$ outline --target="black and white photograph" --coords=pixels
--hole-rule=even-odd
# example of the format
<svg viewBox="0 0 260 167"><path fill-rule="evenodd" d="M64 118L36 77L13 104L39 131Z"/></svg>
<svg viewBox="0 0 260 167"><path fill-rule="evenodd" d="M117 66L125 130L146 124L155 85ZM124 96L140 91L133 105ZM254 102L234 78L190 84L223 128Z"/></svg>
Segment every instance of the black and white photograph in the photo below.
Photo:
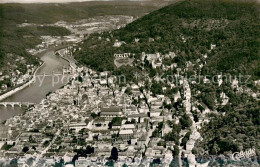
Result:
<svg viewBox="0 0 260 167"><path fill-rule="evenodd" d="M0 167L260 167L260 0L0 0Z"/></svg>

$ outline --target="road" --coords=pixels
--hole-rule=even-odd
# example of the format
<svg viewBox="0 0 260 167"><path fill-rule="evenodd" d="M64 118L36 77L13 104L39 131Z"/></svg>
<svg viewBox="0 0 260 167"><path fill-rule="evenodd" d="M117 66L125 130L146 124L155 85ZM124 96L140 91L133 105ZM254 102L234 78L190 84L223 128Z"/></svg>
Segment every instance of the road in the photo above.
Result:
<svg viewBox="0 0 260 167"><path fill-rule="evenodd" d="M41 153L36 155L36 158L32 165L32 167L36 167L36 166L39 161L43 156L45 153L46 155L46 153L55 141L60 134L61 130L60 128L56 133L54 137L50 143Z"/></svg>

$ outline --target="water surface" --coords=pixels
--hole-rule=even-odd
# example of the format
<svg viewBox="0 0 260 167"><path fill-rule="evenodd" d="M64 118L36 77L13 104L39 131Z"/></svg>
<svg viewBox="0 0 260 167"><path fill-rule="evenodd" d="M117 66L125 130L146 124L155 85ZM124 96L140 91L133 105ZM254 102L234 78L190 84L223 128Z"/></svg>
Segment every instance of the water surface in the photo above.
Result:
<svg viewBox="0 0 260 167"><path fill-rule="evenodd" d="M62 83L61 79L62 76L59 77L61 81L57 83L58 79L58 77L56 76L43 76L44 72L46 75L49 74L57 74L57 73L61 74L63 70L64 67L68 67L70 65L67 61L56 55L55 55L53 51L47 51L41 58L41 60L45 62L44 63L42 67L37 71L36 75L37 77L35 82L31 85L11 96L2 101L7 102L28 102L37 103L41 102L41 100L45 98L48 93L56 90L67 83L67 79L65 77ZM9 107L0 106L0 118L2 121L21 113L22 109L18 107L13 108L8 106Z"/></svg>

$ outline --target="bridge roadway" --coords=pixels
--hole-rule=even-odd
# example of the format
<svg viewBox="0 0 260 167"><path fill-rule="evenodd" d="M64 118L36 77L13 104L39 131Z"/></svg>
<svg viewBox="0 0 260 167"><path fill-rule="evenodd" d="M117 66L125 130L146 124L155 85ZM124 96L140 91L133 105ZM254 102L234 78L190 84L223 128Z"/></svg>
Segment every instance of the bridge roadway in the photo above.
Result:
<svg viewBox="0 0 260 167"><path fill-rule="evenodd" d="M0 102L0 107L1 105L5 107L10 106L14 108L16 106L22 107L23 106L29 107L30 106L35 105L35 103L25 102Z"/></svg>
<svg viewBox="0 0 260 167"><path fill-rule="evenodd" d="M38 74L35 76L57 76L68 75L64 73L54 73L54 72L50 74L46 74L45 72L42 74Z"/></svg>

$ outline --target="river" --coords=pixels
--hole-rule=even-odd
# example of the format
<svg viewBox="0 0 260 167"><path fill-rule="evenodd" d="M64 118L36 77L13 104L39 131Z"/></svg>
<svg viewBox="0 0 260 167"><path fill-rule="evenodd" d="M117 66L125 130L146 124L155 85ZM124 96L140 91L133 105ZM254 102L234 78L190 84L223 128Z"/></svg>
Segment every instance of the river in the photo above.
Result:
<svg viewBox="0 0 260 167"><path fill-rule="evenodd" d="M43 77L42 74L47 74L58 73L62 73L63 67L67 67L69 66L69 62L56 55L55 55L53 50L52 50L45 52L41 57L41 59L44 63L39 69L36 74L36 80L33 84L5 99L4 102L28 102L37 103L41 102L42 98L43 100L49 92L52 92L58 89L62 86L66 84L67 79L64 79L63 82L61 81L57 83L57 77L47 76ZM22 108L18 107L11 108L13 107L9 106L7 107L1 106L0 106L0 120L3 121L9 118L22 113ZM52 81L54 80L55 82Z"/></svg>

